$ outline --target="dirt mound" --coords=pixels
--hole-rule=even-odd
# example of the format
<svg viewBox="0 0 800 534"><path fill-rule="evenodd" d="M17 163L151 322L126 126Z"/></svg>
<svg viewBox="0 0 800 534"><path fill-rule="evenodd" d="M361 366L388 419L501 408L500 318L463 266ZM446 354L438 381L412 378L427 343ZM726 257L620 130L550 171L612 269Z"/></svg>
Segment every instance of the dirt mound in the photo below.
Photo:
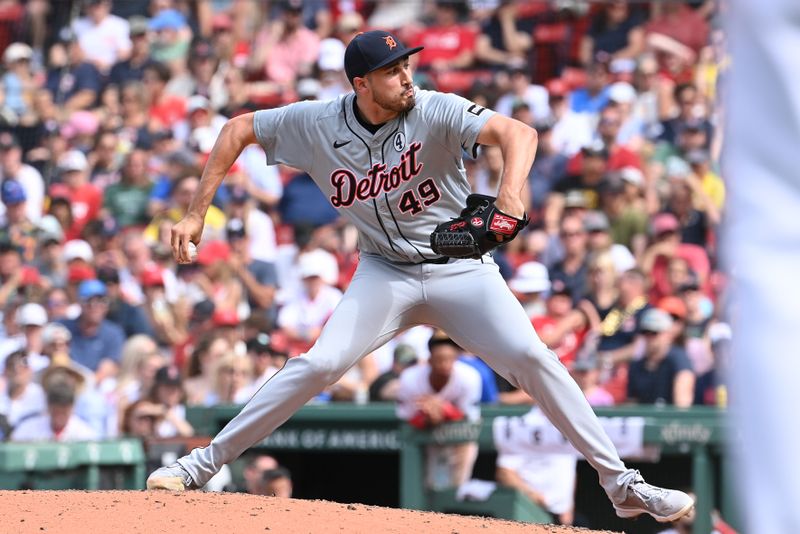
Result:
<svg viewBox="0 0 800 534"><path fill-rule="evenodd" d="M552 526L541 526L484 518L403 510L364 505L263 497L243 494L190 492L184 493L132 491L0 491L0 531L17 533L102 534L215 533L324 534L339 533L388 534L392 533L449 534L497 533L502 534L565 534L575 532L590 534L587 530Z"/></svg>

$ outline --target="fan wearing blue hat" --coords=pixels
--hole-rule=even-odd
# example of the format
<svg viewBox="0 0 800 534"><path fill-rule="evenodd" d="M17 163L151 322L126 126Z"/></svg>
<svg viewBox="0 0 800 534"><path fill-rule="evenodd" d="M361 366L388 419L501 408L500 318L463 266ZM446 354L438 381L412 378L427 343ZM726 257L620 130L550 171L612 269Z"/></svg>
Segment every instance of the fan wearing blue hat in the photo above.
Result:
<svg viewBox="0 0 800 534"><path fill-rule="evenodd" d="M89 279L80 283L77 289L77 296L80 302L81 312L77 318L59 321L69 330L72 337L70 343L70 355L74 361L94 371L98 383L107 377L113 376L119 362L123 345L125 341L125 334L120 326L106 319L109 308L107 288L104 283L96 279Z"/></svg>

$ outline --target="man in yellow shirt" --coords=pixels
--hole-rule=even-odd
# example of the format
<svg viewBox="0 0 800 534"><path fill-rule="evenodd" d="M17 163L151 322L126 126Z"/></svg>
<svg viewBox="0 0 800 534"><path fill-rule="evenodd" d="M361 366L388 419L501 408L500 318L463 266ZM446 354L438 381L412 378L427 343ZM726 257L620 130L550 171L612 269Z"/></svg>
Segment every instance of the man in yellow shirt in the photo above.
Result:
<svg viewBox="0 0 800 534"><path fill-rule="evenodd" d="M187 212L189 205L199 186L199 177L192 175L187 175L178 178L172 186L170 205L165 211L155 216L144 232L144 238L149 243L164 242L170 244L170 233L172 225L180 221ZM205 223L203 241L225 239L226 217L222 210L211 204L205 216Z"/></svg>
<svg viewBox="0 0 800 534"><path fill-rule="evenodd" d="M690 164L692 172L700 179L702 189L711 201L717 210L722 210L725 199L725 186L723 180L711 169L710 160L710 156L707 150L703 149L695 149L689 151L685 157L686 161Z"/></svg>

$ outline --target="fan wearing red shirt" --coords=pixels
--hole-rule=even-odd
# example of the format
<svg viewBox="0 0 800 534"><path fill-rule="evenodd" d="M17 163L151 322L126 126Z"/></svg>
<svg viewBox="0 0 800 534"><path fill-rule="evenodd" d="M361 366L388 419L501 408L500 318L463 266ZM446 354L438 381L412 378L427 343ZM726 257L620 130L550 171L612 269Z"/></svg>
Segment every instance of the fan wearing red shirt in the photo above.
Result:
<svg viewBox="0 0 800 534"><path fill-rule="evenodd" d="M102 207L103 198L102 191L88 181L88 162L84 154L76 149L67 152L59 159L58 166L61 173L61 184L55 184L51 187L50 196L66 196L70 200L72 217L72 225L65 234L67 240L79 238L83 229L87 223L97 217Z"/></svg>
<svg viewBox="0 0 800 534"><path fill-rule="evenodd" d="M149 104L149 116L156 121L161 128L171 128L178 122L186 117L186 103L183 98L165 93L165 87L172 77L169 68L161 63L152 63L145 67L142 79Z"/></svg>
<svg viewBox="0 0 800 534"><path fill-rule="evenodd" d="M436 4L435 16L432 24L419 32L412 41L411 47L424 46L423 50L417 55L419 59L418 68L423 70L430 69L436 71L443 71L453 69L472 67L475 57L475 49L478 29L459 23L459 11L456 2L439 0Z"/></svg>
<svg viewBox="0 0 800 534"><path fill-rule="evenodd" d="M622 122L622 112L616 104L612 103L602 109L597 128L597 133L609 153L607 167L608 171L620 170L626 167L633 167L642 171L641 159L637 153L624 146L620 145L616 141ZM567 169L568 173L579 174L582 164L583 154L579 152L568 162Z"/></svg>
<svg viewBox="0 0 800 534"><path fill-rule="evenodd" d="M553 282L553 290L546 303L546 315L534 317L531 321L534 328L544 343L552 349L566 367L570 369L576 358L576 355L588 331L587 322L581 312L572 308L572 295L569 288L558 280Z"/></svg>

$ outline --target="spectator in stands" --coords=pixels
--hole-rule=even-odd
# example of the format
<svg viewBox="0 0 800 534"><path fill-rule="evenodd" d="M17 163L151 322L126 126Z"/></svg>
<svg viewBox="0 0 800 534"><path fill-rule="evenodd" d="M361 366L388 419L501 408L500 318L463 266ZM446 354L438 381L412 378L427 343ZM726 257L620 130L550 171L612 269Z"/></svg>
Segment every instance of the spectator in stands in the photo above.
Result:
<svg viewBox="0 0 800 534"><path fill-rule="evenodd" d="M253 190L255 186L250 187L237 185L230 189L230 198L226 208L226 219L238 219L244 233L244 242L240 244L248 249L248 256L254 259L269 263L274 262L276 253L276 238L273 220L263 211L257 207L256 200L248 190ZM228 238L232 237L230 233L230 226L228 226ZM243 179L247 180L242 173Z"/></svg>
<svg viewBox="0 0 800 534"><path fill-rule="evenodd" d="M53 47L50 52L50 66L44 86L50 93L55 104L59 107L62 116L67 116L71 111L89 109L94 106L99 96L102 85L102 75L91 62L87 61L84 53L78 41L78 37L72 30L64 30L60 36L61 42Z"/></svg>
<svg viewBox="0 0 800 534"><path fill-rule="evenodd" d="M109 304L107 319L121 327L125 334L126 338L141 334L151 337L155 337L155 332L143 307L137 304L131 304L122 293L119 271L112 267L102 267L97 270L97 278L106 285Z"/></svg>
<svg viewBox="0 0 800 534"><path fill-rule="evenodd" d="M703 194L718 212L722 211L725 201L725 187L724 182L719 175L714 172L711 168L711 161L709 151L702 149L692 149L684 157L691 167L691 173L690 180L695 179L698 181ZM702 203L704 199L702 195L698 200Z"/></svg>
<svg viewBox="0 0 800 534"><path fill-rule="evenodd" d="M43 328L42 335L42 354L52 361L54 355L60 353L69 353L69 346L71 339L71 335L68 329L61 324L56 322L50 322Z"/></svg>
<svg viewBox="0 0 800 534"><path fill-rule="evenodd" d="M149 336L142 334L137 334L128 338L123 346L119 372L115 391L121 410L125 410L128 405L147 396L151 390L156 372L167 364L165 359L160 352L154 340Z"/></svg>
<svg viewBox="0 0 800 534"><path fill-rule="evenodd" d="M617 170L627 167L632 167L640 170L642 166L639 156L632 150L618 141L624 118L621 106L612 102L601 110L597 130L598 134L609 154L607 169L610 171ZM620 86L612 86L610 92L611 96L615 93L614 89Z"/></svg>
<svg viewBox="0 0 800 534"><path fill-rule="evenodd" d="M149 222L148 205L153 183L147 169L147 151L135 149L126 156L119 183L114 184L105 189L104 198L104 207L122 228L133 226L143 226Z"/></svg>
<svg viewBox="0 0 800 534"><path fill-rule="evenodd" d="M232 404L243 404L248 401L252 393L253 370L252 361L245 356L229 353L219 361L215 370L215 376L214 389L206 397L203 404L209 406Z"/></svg>
<svg viewBox="0 0 800 534"><path fill-rule="evenodd" d="M302 3L297 0L287 0L281 4L282 14L279 20L267 22L256 37L248 67L251 72L263 72L267 79L277 83L284 89L289 88L298 79L311 73L319 52L319 35L303 25L302 16Z"/></svg>
<svg viewBox="0 0 800 534"><path fill-rule="evenodd" d="M681 242L691 244L706 248L711 228L717 226L721 220L720 213L713 202L704 191L700 179L694 174L689 172L682 177L673 177L670 181L669 195L667 199L667 210L676 217L680 224L681 230Z"/></svg>
<svg viewBox="0 0 800 534"><path fill-rule="evenodd" d="M709 27L702 10L695 10L684 2L673 2L664 5L654 4L651 19L645 27L647 45L661 56L662 70L671 77L678 80L684 79L690 75L687 71L691 71L691 64L696 61L698 52L708 43Z"/></svg>
<svg viewBox="0 0 800 534"><path fill-rule="evenodd" d="M188 361L185 385L185 390L187 394L187 405L195 405L202 404L207 397L213 390L215 381L214 372L219 361L226 355L232 352L232 347L228 341L209 334L202 338L194 348Z"/></svg>
<svg viewBox="0 0 800 534"><path fill-rule="evenodd" d="M418 428L432 428L449 421L476 421L480 416L481 375L467 364L458 361L458 355L463 351L444 332L436 331L429 341L430 356L428 361L406 369L400 376L400 386L397 396L397 416ZM478 453L477 443L464 443L456 445L428 447L426 476L427 486L433 489L456 487L469 479Z"/></svg>
<svg viewBox="0 0 800 534"><path fill-rule="evenodd" d="M510 116L515 106L521 103L527 104L533 116L533 120L529 124L546 119L551 115L549 103L549 95L547 89L543 86L531 83L531 75L526 67L516 67L509 70L509 77L510 91L500 97L494 107L495 111Z"/></svg>
<svg viewBox="0 0 800 534"><path fill-rule="evenodd" d="M51 383L45 390L46 395L47 409L46 413L26 419L14 429L10 437L10 441L20 442L41 441L67 442L74 441L92 441L98 438L97 433L74 413L75 398L76 394L72 385L62 381Z"/></svg>
<svg viewBox="0 0 800 534"><path fill-rule="evenodd" d="M586 86L577 88L572 92L570 100L571 109L576 112L581 113L597 114L609 104L609 69L607 61L601 61L595 60L586 67L587 73Z"/></svg>
<svg viewBox="0 0 800 534"><path fill-rule="evenodd" d="M66 351L56 350L50 354L50 365L44 369L38 375L38 380L47 392L53 384L66 383L75 393L74 415L90 426L95 432L99 439L108 439L116 437L118 430L118 406L114 396L105 394L114 387L113 381L109 380L101 385L95 380L91 370L74 362Z"/></svg>
<svg viewBox="0 0 800 534"><path fill-rule="evenodd" d="M88 181L88 162L84 154L77 150L70 150L61 157L58 165L63 183L51 185L51 192L55 189L69 199L71 205L72 219L72 226L65 231L68 239L78 238L86 224L98 216L102 207L103 195L99 188Z"/></svg>
<svg viewBox="0 0 800 534"><path fill-rule="evenodd" d="M29 121L33 118L30 114L34 97L38 84L31 66L31 61L33 57L33 51L29 45L19 42L9 44L3 53L3 61L5 68L5 72L0 79L5 96L4 105L14 113L17 119L24 123Z"/></svg>
<svg viewBox="0 0 800 534"><path fill-rule="evenodd" d="M570 292L575 303L586 294L588 267L588 235L580 218L576 216L566 216L561 222L559 234L560 243L563 248L563 258L551 266L549 272L552 283L560 281Z"/></svg>
<svg viewBox="0 0 800 534"><path fill-rule="evenodd" d="M143 76L145 67L153 62L150 55L150 42L148 36L148 21L142 17L134 16L129 21L129 36L131 43L130 57L123 59L117 59L110 71L108 83L115 85L120 88L128 82L135 82L141 80Z"/></svg>
<svg viewBox="0 0 800 534"><path fill-rule="evenodd" d="M634 361L630 364L628 383L628 397L630 401L646 404L664 403L682 407L689 407L693 404L695 377L684 348L674 344L673 322L668 313L652 307L641 316L640 331L645 343L645 353L642 359Z"/></svg>
<svg viewBox="0 0 800 534"><path fill-rule="evenodd" d="M650 300L655 302L662 297L668 295L670 290L668 283L668 265L673 258L681 258L685 260L693 272L699 276L700 284L704 286L710 271L709 259L704 249L697 245L681 242L680 224L675 215L668 213L660 213L652 218L652 227L654 236L653 243L647 248L640 261L641 269L650 276L652 283L650 290Z"/></svg>
<svg viewBox="0 0 800 534"><path fill-rule="evenodd" d="M230 246L224 241L210 241L201 247L196 261L201 267L201 272L197 277L196 282L207 298L213 302L217 311L224 310L237 310L244 294L241 282L235 278L233 268L230 262L231 254Z"/></svg>
<svg viewBox="0 0 800 534"><path fill-rule="evenodd" d="M619 59L635 59L643 52L645 44L644 18L636 7L632 7L625 0L612 0L604 5L595 14L590 17L590 26L588 31L582 38L579 55L583 65L588 66L597 58L602 58L612 62Z"/></svg>
<svg viewBox="0 0 800 534"><path fill-rule="evenodd" d="M544 315L546 309L546 305L544 295L551 287L550 277L546 266L538 262L527 262L520 265L515 272L514 276L507 283L525 310L529 318L540 315Z"/></svg>
<svg viewBox="0 0 800 534"><path fill-rule="evenodd" d="M69 313L70 301L68 294L62 287L53 287L46 292L45 301L44 299L49 321L56 321L68 318Z"/></svg>
<svg viewBox="0 0 800 534"><path fill-rule="evenodd" d="M643 197L644 181L644 175L638 169L631 167L626 167L621 170L607 175L603 180L599 188L601 209L609 217L609 231L614 243L625 246L636 258L640 258L646 247L648 226L649 220L645 201Z"/></svg>
<svg viewBox="0 0 800 534"><path fill-rule="evenodd" d="M108 300L106 286L97 279L82 281L78 288L78 296L81 306L81 314L75 319L68 319L60 321L71 332L70 353L76 362L87 367L97 374L97 383L101 383L104 378L115 375L124 342L124 332L119 326L107 320L106 315L108 311Z"/></svg>
<svg viewBox="0 0 800 534"><path fill-rule="evenodd" d="M158 437L167 438L178 436L187 437L194 435L194 429L186 419L186 391L184 387L180 372L176 367L168 365L158 369L154 376L152 388L148 397L149 401L159 406L162 411L162 418L156 427L156 433Z"/></svg>
<svg viewBox="0 0 800 534"><path fill-rule="evenodd" d="M566 172L567 157L558 151L554 145L553 130L555 123L554 118L549 117L533 124L538 133L538 141L536 157L528 177L528 185L531 196L531 218L535 220L542 218L542 211L553 187L556 183Z"/></svg>
<svg viewBox="0 0 800 534"><path fill-rule="evenodd" d="M417 354L413 347L409 345L400 343L396 346L393 352L392 367L388 370L376 378L369 387L369 399L371 402L392 401L396 401L400 383L399 378L403 371L417 363Z"/></svg>
<svg viewBox="0 0 800 534"><path fill-rule="evenodd" d="M169 66L172 71L177 73L184 71L192 34L192 30L188 25L185 17L182 12L176 9L167 8L159 11L149 22L148 27L154 34L154 38L151 43L152 56L154 60Z"/></svg>
<svg viewBox="0 0 800 534"><path fill-rule="evenodd" d="M12 428L17 427L24 420L41 414L46 411L46 400L44 391L39 384L32 381L33 371L28 364L28 360L23 350L19 350L8 355L5 359L3 377L5 382L4 388L0 393L0 412Z"/></svg>
<svg viewBox="0 0 800 534"><path fill-rule="evenodd" d="M531 17L520 17L520 4L513 0L508 0L499 3L489 19L483 23L475 45L475 55L477 60L496 69L520 67L529 63L528 55L533 45L532 37L534 22Z"/></svg>
<svg viewBox="0 0 800 534"><path fill-rule="evenodd" d="M223 81L228 97L225 105L219 111L220 115L230 118L246 113L257 111L259 107L251 98L250 92L244 74L240 68L230 68L225 73Z"/></svg>
<svg viewBox="0 0 800 534"><path fill-rule="evenodd" d="M41 305L35 302L27 302L17 309L15 315L15 321L22 332L22 337L21 341L24 349L28 364L33 371L36 372L47 366L49 362L48 358L44 355L43 350L42 332L44 327L48 321L47 312Z"/></svg>
<svg viewBox="0 0 800 534"><path fill-rule="evenodd" d="M598 322L603 320L616 303L619 295L618 288L618 281L620 274L611 254L607 252L599 252L591 255L589 259L587 284L588 290L584 299L591 304L597 316Z"/></svg>
<svg viewBox="0 0 800 534"><path fill-rule="evenodd" d="M147 128L152 131L171 128L179 121L186 117L186 102L183 98L166 93L166 87L171 78L170 69L163 63L155 62L144 66L142 80L146 101L149 107L148 114L150 121Z"/></svg>
<svg viewBox="0 0 800 534"><path fill-rule="evenodd" d="M363 404L369 401L369 387L377 378L379 373L376 361L373 354L368 354L360 360L353 366L338 380L327 389L325 393L330 396L330 401L341 402L354 402L358 404Z"/></svg>
<svg viewBox="0 0 800 534"><path fill-rule="evenodd" d="M187 336L187 326L176 309L176 303L168 302L165 284L165 271L159 265L151 265L142 272L140 279L145 299L143 305L149 324L153 327L156 339L162 346L174 346L182 342Z"/></svg>
<svg viewBox="0 0 800 534"><path fill-rule="evenodd" d="M131 51L130 29L128 21L115 15L111 14L111 0L89 0L84 3L86 16L73 20L72 29L87 60L93 64L102 73L106 75L117 61L126 59Z"/></svg>
<svg viewBox="0 0 800 534"><path fill-rule="evenodd" d="M617 403L625 401L628 371L628 362L634 357L636 346L636 336L640 329L641 316L649 306L645 292L647 281L646 275L638 269L631 269L621 275L618 282L619 294L616 302L606 314L600 317L601 321L599 328L600 336L597 349L601 367L601 383L613 396Z"/></svg>
<svg viewBox="0 0 800 534"><path fill-rule="evenodd" d="M222 73L219 73L220 61L212 42L204 38L195 40L191 48L189 58L189 69L182 76L174 77L169 85L169 92L187 97L201 96L209 101L209 109L218 109L225 104L225 94Z"/></svg>
<svg viewBox="0 0 800 534"><path fill-rule="evenodd" d="M599 191L607 169L609 155L608 151L601 142L595 141L581 149L580 157L573 160L580 163L577 174L570 174L568 162L567 173L556 182L545 203L544 220L545 224L548 229L556 228L563 215L565 208L565 199L567 194L573 191L580 193L584 198L584 207L591 209L599 209Z"/></svg>
<svg viewBox="0 0 800 534"><path fill-rule="evenodd" d="M269 334L265 332L261 332L250 338L246 341L247 355L251 359L254 379L251 385L251 396L276 373L279 371L280 367L276 366L273 357L273 348L270 343L271 339Z"/></svg>
<svg viewBox="0 0 800 534"><path fill-rule="evenodd" d="M324 265L317 261L317 256L304 254L299 257L298 268L302 283L301 293L293 296L287 301L278 314L277 324L287 335L291 343L290 355L299 354L309 349L317 339L325 322L341 299L342 293L326 281L327 273Z"/></svg>
<svg viewBox="0 0 800 534"><path fill-rule="evenodd" d="M570 100L570 89L566 82L560 79L552 79L545 84L549 95L549 105L552 112L553 125L552 142L554 150L558 153L571 157L580 151L582 147L589 145L592 141L594 125L589 114L572 111Z"/></svg>
<svg viewBox="0 0 800 534"><path fill-rule="evenodd" d="M90 182L96 185L103 190L119 181L122 155L120 151L120 140L116 132L111 130L100 130L96 135L96 139L89 149L88 160L90 164ZM120 110L111 106L117 106L118 95L114 94L112 99L114 103L104 103L103 107L108 113L118 119ZM108 95L108 88L103 95Z"/></svg>
<svg viewBox="0 0 800 534"><path fill-rule="evenodd" d="M573 295L569 287L560 280L555 280L547 300L545 313L532 318L531 322L544 343L550 347L568 369L572 366L588 332L589 328L593 323L582 309L586 305L583 301L573 310Z"/></svg>
<svg viewBox="0 0 800 534"><path fill-rule="evenodd" d="M5 214L2 218L2 233L13 245L20 248L26 261L33 260L36 250L36 240L38 228L26 215L26 194L21 184L13 179L5 179L0 187L0 199L4 205Z"/></svg>
<svg viewBox="0 0 800 534"><path fill-rule="evenodd" d="M630 269L636 267L636 260L630 251L626 246L613 242L610 232L610 223L605 213L601 211L589 211L584 216L583 220L584 228L588 235L588 249L591 254L598 254L608 252L613 260L614 266L617 272L621 273Z"/></svg>
<svg viewBox="0 0 800 534"><path fill-rule="evenodd" d="M445 0L440 0L436 2L433 20L430 24L421 30L411 41L411 47L423 46L425 48L418 55L418 68L424 71L429 70L440 72L456 69L464 69L469 68L474 64L477 33L473 27L459 22L460 12L464 7L463 3Z"/></svg>
<svg viewBox="0 0 800 534"><path fill-rule="evenodd" d="M704 135L702 146L691 148L709 148L709 143L713 136L713 127L707 119L698 115L698 108L700 95L696 87L690 83L677 84L673 91L673 96L677 109L671 116L663 119L661 123L661 132L659 139L675 146L681 145L680 136L689 133L699 133Z"/></svg>
<svg viewBox="0 0 800 534"><path fill-rule="evenodd" d="M199 186L199 178L195 173L178 177L172 186L170 193L170 204L164 213L157 215L144 231L145 238L151 243L158 242L161 228L165 222L176 223L188 210L189 205ZM223 238L226 219L224 214L217 206L211 205L206 215L205 222L205 229L201 241L207 244L215 239Z"/></svg>
<svg viewBox="0 0 800 534"><path fill-rule="evenodd" d="M291 475L287 468L280 466L279 467L265 471L262 480L263 488L258 494L282 498L291 498L293 489Z"/></svg>
<svg viewBox="0 0 800 534"><path fill-rule="evenodd" d="M595 354L589 351L576 359L571 369L571 374L583 392L591 406L596 407L601 407L612 406L615 404L613 396L604 388L599 384L600 376L599 360Z"/></svg>
<svg viewBox="0 0 800 534"><path fill-rule="evenodd" d="M21 185L24 191L25 203L25 214L28 220L35 223L39 221L43 212L45 185L42 175L33 167L23 162L21 145L17 137L12 132L1 132L0 137L0 170L4 181L13 179Z"/></svg>
<svg viewBox="0 0 800 534"><path fill-rule="evenodd" d="M158 438L156 428L164 416L164 410L162 406L144 399L139 399L126 407L121 418L120 433L122 437L132 437L146 440Z"/></svg>

